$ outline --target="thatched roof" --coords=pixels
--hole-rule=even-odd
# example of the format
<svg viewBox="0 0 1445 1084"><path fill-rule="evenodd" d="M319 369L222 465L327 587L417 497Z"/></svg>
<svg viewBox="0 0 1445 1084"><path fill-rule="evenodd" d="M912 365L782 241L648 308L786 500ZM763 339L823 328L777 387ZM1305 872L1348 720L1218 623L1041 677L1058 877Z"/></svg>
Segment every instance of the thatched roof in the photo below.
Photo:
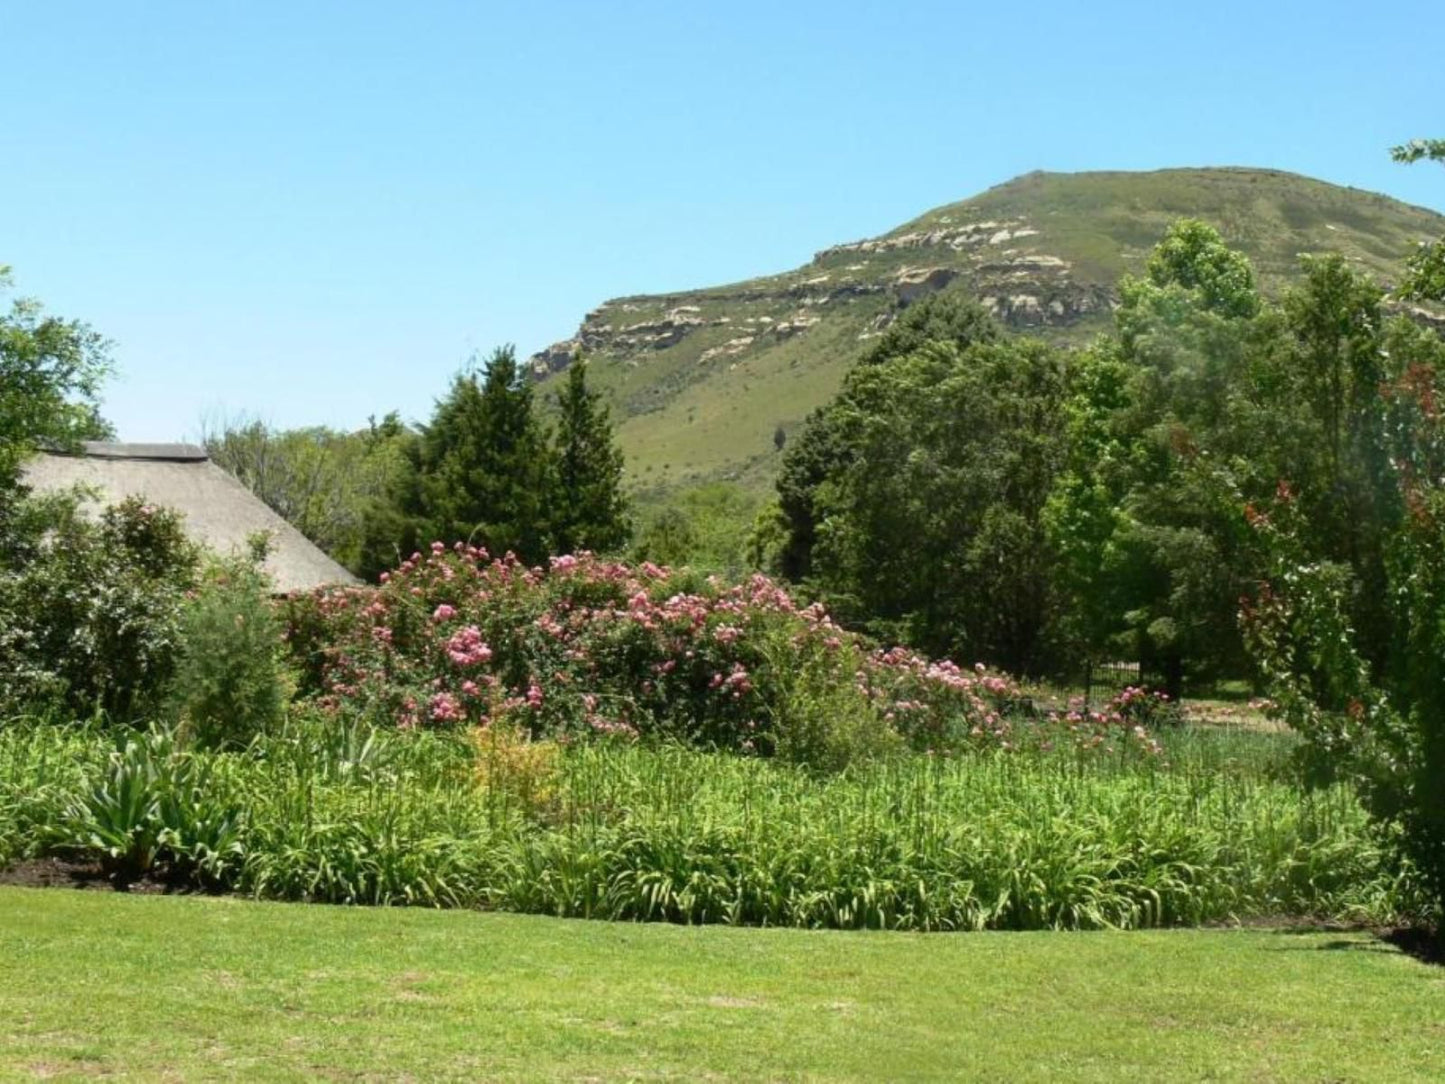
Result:
<svg viewBox="0 0 1445 1084"><path fill-rule="evenodd" d="M203 448L182 444L129 444L86 442L78 454L43 452L30 459L24 467L25 483L38 492L56 492L79 485L98 491L101 503L112 503L133 495L153 504L181 512L189 537L221 554L245 553L248 537L263 530L271 534L274 548L265 565L278 593L304 590L325 584L357 582L355 578L284 520L230 474L210 461Z"/></svg>

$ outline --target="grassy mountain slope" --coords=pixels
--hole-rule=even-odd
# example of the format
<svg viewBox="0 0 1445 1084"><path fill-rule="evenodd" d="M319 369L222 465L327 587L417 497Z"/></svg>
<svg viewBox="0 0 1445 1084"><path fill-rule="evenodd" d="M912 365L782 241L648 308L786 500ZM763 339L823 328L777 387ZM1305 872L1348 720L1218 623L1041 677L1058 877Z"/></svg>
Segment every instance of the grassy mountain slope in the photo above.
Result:
<svg viewBox="0 0 1445 1084"><path fill-rule="evenodd" d="M1335 250L1386 284L1417 241L1445 234L1445 216L1386 197L1278 171L1214 167L1150 172L1030 173L966 200L937 208L879 238L834 246L794 271L710 289L613 299L588 314L575 336L532 357L533 370L545 383L580 348L592 361L592 374L614 404L632 483L643 492L723 477L761 488L777 465L774 434L794 431L810 411L834 395L848 366L904 304L942 289L971 291L1009 326L1066 340L1081 341L1107 326L1116 282L1123 273L1137 272L1171 220L1186 216L1206 219L1252 258L1266 291L1277 291L1295 275L1302 254Z"/></svg>

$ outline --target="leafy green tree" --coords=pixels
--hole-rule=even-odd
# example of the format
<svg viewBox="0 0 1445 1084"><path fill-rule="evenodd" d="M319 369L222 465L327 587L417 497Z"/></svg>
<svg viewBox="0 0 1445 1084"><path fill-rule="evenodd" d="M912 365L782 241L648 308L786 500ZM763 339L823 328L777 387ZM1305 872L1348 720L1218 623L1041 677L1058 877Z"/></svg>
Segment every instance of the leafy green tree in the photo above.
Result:
<svg viewBox="0 0 1445 1084"><path fill-rule="evenodd" d="M798 436L786 448L776 484L779 516L783 525L782 539L772 548L776 563L772 570L797 584L807 580L813 574L813 555L820 512L817 506L818 491L833 471L843 469L851 456L839 410L833 404L814 410L806 420Z"/></svg>
<svg viewBox="0 0 1445 1084"><path fill-rule="evenodd" d="M906 307L885 330L878 340L858 361L861 366L883 365L896 358L907 356L929 343L952 343L962 349L976 343L994 342L1002 338L1002 327L971 295L956 289L933 294Z"/></svg>
<svg viewBox="0 0 1445 1084"><path fill-rule="evenodd" d="M22 299L13 301L8 313L0 314L0 488L15 488L20 462L42 442L66 446L86 439L106 439L113 434L98 412L99 387L112 368L106 340L83 323L46 315L37 301ZM9 268L0 265L0 293L11 287Z"/></svg>
<svg viewBox="0 0 1445 1084"><path fill-rule="evenodd" d="M1407 273L1400 290L1400 296L1407 300L1445 301L1445 237L1433 243L1422 243L1408 261ZM1392 156L1398 162L1409 164L1423 160L1445 164L1445 139L1418 139L1391 149Z"/></svg>
<svg viewBox="0 0 1445 1084"><path fill-rule="evenodd" d="M645 519L632 552L633 560L676 566L687 565L697 570L737 578L754 565L748 560L749 525L757 510L757 498L735 482L718 481L687 488L670 496L666 504L653 510Z"/></svg>
<svg viewBox="0 0 1445 1084"><path fill-rule="evenodd" d="M389 466L384 487L369 500L363 511L357 560L353 572L369 581L375 580L381 573L394 567L420 547L419 520L421 505L419 469L420 455L420 436L414 429L404 424L396 412L390 412L378 423L373 417L362 435L368 449L368 456L380 456Z"/></svg>
<svg viewBox="0 0 1445 1084"><path fill-rule="evenodd" d="M836 473L846 469L852 455L847 406L851 393L851 377L834 403L812 412L796 439L788 440L777 480L778 506L786 524L785 539L776 548L776 571L797 583L813 576L813 553L819 519L817 500L819 489ZM950 343L962 350L975 343L993 342L1001 337L1001 328L977 302L957 290L932 295L906 308L852 370L856 376L913 353L928 343Z"/></svg>
<svg viewBox="0 0 1445 1084"><path fill-rule="evenodd" d="M483 545L496 554L511 552L530 564L546 558L549 525L544 520L550 464L547 439L533 411L533 389L510 346L496 350L487 361L482 377L472 370L455 376L449 394L438 402L431 421L423 427L417 451L417 491L421 535L445 542L464 540Z"/></svg>
<svg viewBox="0 0 1445 1084"><path fill-rule="evenodd" d="M19 561L0 569L0 716L59 707L81 717L100 710L116 721L131 721L155 710L173 673L182 641L180 615L187 594L194 585L200 553L187 539L179 515L132 497L104 510L97 519L82 513L78 497L69 495L21 501L25 526L32 533Z"/></svg>
<svg viewBox="0 0 1445 1084"><path fill-rule="evenodd" d="M1063 456L1064 356L1041 342L1021 339L959 347L954 342L930 342L905 356L855 370L838 414L850 441L847 465L831 473L815 494L819 517L814 555L814 580L840 614L887 637L901 639L934 653L996 663L1017 671L1038 672L1050 664L1048 636L1053 620L1052 556L1040 515Z"/></svg>
<svg viewBox="0 0 1445 1084"><path fill-rule="evenodd" d="M1199 220L1184 219L1174 223L1152 252L1147 265L1147 283L1160 289L1176 286L1196 293L1204 309L1230 317L1248 317L1258 312L1260 305L1252 269L1244 256L1225 245L1216 230ZM1127 296L1134 284L1126 279L1122 290Z"/></svg>
<svg viewBox="0 0 1445 1084"><path fill-rule="evenodd" d="M1382 662L1388 649L1384 628L1385 550L1381 525L1388 516L1388 458L1377 397L1400 326L1384 322L1379 289L1335 255L1304 260L1302 281L1274 306L1218 286L1251 282L1243 257L1221 254L1221 244L1196 223L1182 223L1166 237L1146 279L1125 281L1115 337L1100 342L1076 366L1068 411L1070 459L1051 496L1047 517L1070 603L1065 629L1089 653L1135 653L1178 691L1187 670L1202 674L1246 671L1249 665L1235 619L1236 600L1257 581L1262 554L1237 509L1269 500L1282 482L1299 494L1299 520L1317 554L1354 570L1351 618L1375 646L1373 658ZM1203 261L1203 271L1187 263L1191 254Z"/></svg>
<svg viewBox="0 0 1445 1084"><path fill-rule="evenodd" d="M1445 341L1403 318L1380 323L1379 294L1338 263L1315 268L1309 284L1286 304L1302 367L1303 389L1321 431L1322 467L1298 486L1281 486L1274 502L1245 509L1270 558L1259 588L1243 607L1243 625L1283 717L1304 736L1311 767L1326 778L1348 779L1431 892L1438 920L1445 911L1445 649ZM1422 246L1412 259L1402 297L1445 300L1444 242ZM1421 140L1393 149L1397 161L1445 160L1445 140Z"/></svg>
<svg viewBox="0 0 1445 1084"><path fill-rule="evenodd" d="M569 365L565 385L557 397L557 419L552 460L553 479L549 494L552 503L548 514L554 551L562 554L579 550L612 551L625 545L630 534L626 497L622 488L623 456L615 441L607 407L602 403L600 394L587 386L587 364L580 356Z"/></svg>
<svg viewBox="0 0 1445 1084"><path fill-rule="evenodd" d="M1177 693L1187 669L1204 674L1248 669L1234 615L1236 600L1258 577L1259 547L1238 516L1240 504L1267 500L1282 480L1307 493L1305 519L1324 551L1375 571L1366 581L1379 586L1382 556L1374 531L1373 479L1383 468L1378 422L1366 406L1381 377L1385 347L1379 290L1334 255L1304 261L1304 279L1275 307L1254 296L1248 264L1206 227L1186 221L1173 227L1150 261L1148 277L1124 282L1116 336L1100 341L1076 366L1069 406L1071 458L1050 499L1048 518L1070 604L1065 628L1082 649L1094 655L1122 652L1145 660ZM1368 618L1370 593L1365 591L1356 616Z"/></svg>
<svg viewBox="0 0 1445 1084"><path fill-rule="evenodd" d="M393 542L406 532L398 523L378 530L376 520L398 504L407 466L406 448L413 436L394 413L358 432L347 433L319 427L277 431L258 421L234 423L206 436L204 442L209 456L317 545L354 572L375 574L379 570L367 556L368 538L390 535ZM390 567L397 562L393 551L380 567Z"/></svg>
<svg viewBox="0 0 1445 1084"><path fill-rule="evenodd" d="M682 566L696 563L699 548L698 533L692 517L685 511L673 503L658 510L648 517L634 545L633 558L639 562L649 561L662 566Z"/></svg>
<svg viewBox="0 0 1445 1084"><path fill-rule="evenodd" d="M757 509L744 543L744 557L747 566L752 569L775 570L780 566L782 553L788 542L789 522L782 510L778 500L776 496Z"/></svg>
<svg viewBox="0 0 1445 1084"><path fill-rule="evenodd" d="M1305 737L1313 768L1327 777L1352 780L1378 821L1397 830L1384 837L1399 844L1432 893L1437 907L1445 906L1445 693L1445 461L1445 344L1425 330L1397 323L1391 330L1384 380L1360 393L1374 399L1362 407L1380 418L1388 441L1388 470L1375 477L1381 496L1373 504L1385 555L1380 582L1373 587L1384 614L1374 630L1365 633L1356 618L1362 584L1371 570L1321 554L1322 540L1307 517L1305 495L1284 487L1271 505L1248 509L1249 518L1266 545L1271 559L1263 584L1244 607L1244 626L1283 717ZM1382 656L1377 640L1383 635L1389 648Z"/></svg>
<svg viewBox="0 0 1445 1084"><path fill-rule="evenodd" d="M1237 598L1250 579L1249 541L1238 520L1239 493L1275 483L1258 456L1281 436L1268 417L1275 408L1251 383L1259 344L1272 342L1274 321L1262 313L1248 261L1226 247L1213 229L1188 219L1172 227L1151 257L1145 278L1123 280L1115 334L1083 355L1072 374L1067 413L1069 457L1053 488L1044 517L1059 559L1060 585L1069 601L1063 628L1078 652L1096 658L1112 655L1138 659L1178 695L1188 663L1208 672L1244 666L1234 615Z"/></svg>

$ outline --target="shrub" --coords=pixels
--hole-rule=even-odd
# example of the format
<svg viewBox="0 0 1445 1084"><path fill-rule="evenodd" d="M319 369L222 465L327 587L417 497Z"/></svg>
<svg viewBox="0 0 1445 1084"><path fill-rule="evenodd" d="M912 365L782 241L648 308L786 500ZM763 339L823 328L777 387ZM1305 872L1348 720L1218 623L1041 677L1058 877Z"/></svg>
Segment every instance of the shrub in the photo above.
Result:
<svg viewBox="0 0 1445 1084"><path fill-rule="evenodd" d="M197 590L186 603L179 620L182 645L168 703L185 737L206 749L245 745L254 735L273 729L281 720L287 699L280 625L270 600L268 582L255 560L236 558L214 562L207 569Z"/></svg>
<svg viewBox="0 0 1445 1084"><path fill-rule="evenodd" d="M791 638L774 635L764 641L763 648L775 698L773 739L776 755L793 763L831 770L866 760L877 759L899 750L903 744L899 733L892 725L893 713L856 689L853 676L867 665L857 645L851 642L834 649L815 640L796 642Z"/></svg>
<svg viewBox="0 0 1445 1084"><path fill-rule="evenodd" d="M82 717L98 710L114 718L129 721L154 709L173 673L180 638L179 619L185 593L193 586L199 559L196 547L186 539L178 514L131 498L106 509L96 521L85 518L75 497L34 503L19 523L27 537L9 548L11 557L0 569L0 714L59 708Z"/></svg>
<svg viewBox="0 0 1445 1084"><path fill-rule="evenodd" d="M1010 680L897 648L880 652L837 627L821 606L800 607L777 585L760 574L737 586L645 563L637 568L584 555L553 558L548 569L524 567L511 557L491 561L483 551L460 545L449 551L439 543L406 561L377 588L338 587L290 600L287 639L306 691L325 709L408 728L512 723L533 736L647 736L679 740L692 745L834 765L886 751L903 740L921 750L969 745L1009 748L1039 739L1017 731L1006 710L1018 693ZM1081 741L1130 734L1120 716L1100 714L1061 723L1064 735Z"/></svg>
<svg viewBox="0 0 1445 1084"><path fill-rule="evenodd" d="M544 818L557 802L560 746L555 742L532 740L515 726L501 723L474 731L473 740L476 753L475 781L490 803L516 807L531 819Z"/></svg>

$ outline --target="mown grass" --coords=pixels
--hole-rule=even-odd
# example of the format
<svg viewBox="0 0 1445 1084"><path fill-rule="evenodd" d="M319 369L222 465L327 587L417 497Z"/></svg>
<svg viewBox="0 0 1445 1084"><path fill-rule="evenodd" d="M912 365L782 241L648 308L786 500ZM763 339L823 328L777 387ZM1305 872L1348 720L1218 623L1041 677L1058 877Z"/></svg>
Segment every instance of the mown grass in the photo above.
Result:
<svg viewBox="0 0 1445 1084"><path fill-rule="evenodd" d="M1400 1081L1437 1079L1445 1045L1445 977L1364 934L1222 931L947 936L639 926L502 915L313 907L0 887L0 1077L293 1080L323 1078L514 1080L1273 1080Z"/></svg>
<svg viewBox="0 0 1445 1084"><path fill-rule="evenodd" d="M837 775L817 776L768 761L675 749L593 745L563 749L481 751L463 736L378 732L332 725L296 728L239 753L195 754L125 742L96 731L45 726L0 730L0 854L102 856L141 799L117 799L125 772L145 773L157 801L135 828L165 864L213 887L276 899L484 908L564 916L699 923L934 930L1146 927L1279 915L1387 922L1411 903L1353 796L1343 789L1305 792L1287 777L1286 747L1274 735L1184 732L1168 739L1167 756L997 753L955 759L911 757Z"/></svg>

